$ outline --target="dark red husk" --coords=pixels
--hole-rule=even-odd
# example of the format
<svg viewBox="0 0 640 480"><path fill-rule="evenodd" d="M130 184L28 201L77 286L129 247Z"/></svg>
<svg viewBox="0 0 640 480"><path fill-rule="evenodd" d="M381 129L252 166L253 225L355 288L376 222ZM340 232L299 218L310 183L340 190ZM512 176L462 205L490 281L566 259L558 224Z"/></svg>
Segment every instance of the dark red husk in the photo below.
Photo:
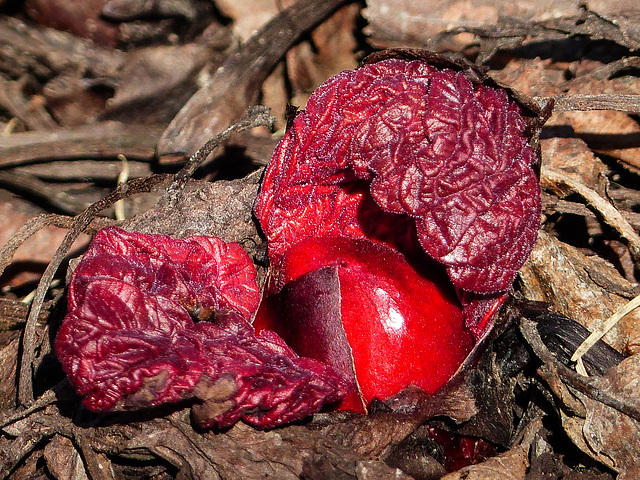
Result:
<svg viewBox="0 0 640 480"><path fill-rule="evenodd" d="M343 236L385 242L402 251L423 249L431 257L444 265L452 282L467 301L470 293L485 299L497 298L509 288L517 272L528 256L535 241L540 217L540 189L533 167L538 157L529 142L527 124L520 107L504 90L473 83L462 71L440 70L424 62L388 59L335 75L316 90L279 145L268 168L254 209L269 242L269 254L275 268L288 248L308 237ZM467 323L472 329L482 315L472 303L465 303Z"/></svg>
<svg viewBox="0 0 640 480"><path fill-rule="evenodd" d="M249 321L258 306L259 294L254 266L240 245L211 237L191 237L179 240L165 236L126 232L117 228L106 228L99 232L72 276L68 296L68 312L56 337L55 351L71 383L91 411L107 411L149 407L193 398L202 402L194 416L201 426L228 426L240 419L259 427L271 427L304 417L319 410L324 403L336 401L345 394L345 382L333 369L314 360L298 357L273 331L257 336Z"/></svg>

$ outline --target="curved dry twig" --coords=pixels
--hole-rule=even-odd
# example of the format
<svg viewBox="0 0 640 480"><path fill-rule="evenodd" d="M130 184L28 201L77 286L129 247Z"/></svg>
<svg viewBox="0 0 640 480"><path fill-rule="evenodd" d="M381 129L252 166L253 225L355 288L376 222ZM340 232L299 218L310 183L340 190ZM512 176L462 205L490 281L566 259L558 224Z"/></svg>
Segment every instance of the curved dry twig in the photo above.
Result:
<svg viewBox="0 0 640 480"><path fill-rule="evenodd" d="M533 97L537 102L543 105L551 99L554 99L554 111L579 111L608 110L619 111L631 114L640 114L640 95L608 94L563 94L550 97Z"/></svg>
<svg viewBox="0 0 640 480"><path fill-rule="evenodd" d="M258 127L265 127L271 130L276 120L276 118L270 114L270 108L265 106L254 106L249 108L246 116L231 125L214 137L209 140L191 156L181 169L175 176L171 185L158 203L168 202L172 204L176 203L179 195L183 190L188 180L199 167L203 165L209 155L221 144L236 134L248 129Z"/></svg>
<svg viewBox="0 0 640 480"><path fill-rule="evenodd" d="M588 350L592 347L601 339L605 336L607 332L629 313L640 306L640 295L638 295L618 310L612 315L598 328L592 332L576 350L573 354L571 358L572 361L577 362L576 368L579 373L584 376L588 376L581 358L588 352Z"/></svg>
<svg viewBox="0 0 640 480"><path fill-rule="evenodd" d="M559 186L563 185L571 191L579 195L586 200L588 204L596 210L602 217L604 221L620 233L621 236L627 241L630 252L635 261L640 261L640 237L629 223L614 206L603 198L595 191L557 170L547 167L543 167L541 171L541 182L543 187L548 186Z"/></svg>
<svg viewBox="0 0 640 480"><path fill-rule="evenodd" d="M35 354L33 347L36 336L36 324L49 286L63 259L77 238L92 222L98 213L112 205L119 200L141 192L148 192L167 179L167 175L158 174L142 179L134 179L120 186L106 197L91 205L80 214L74 218L69 230L62 241L40 279L23 333L23 353L20 364L20 370L18 384L18 400L21 405L28 406L33 400L33 365ZM36 226L30 226L31 230Z"/></svg>
<svg viewBox="0 0 640 480"><path fill-rule="evenodd" d="M75 218L57 214L41 214L30 219L16 232L12 236L0 249L0 276L12 260L18 248L30 237L42 229L48 226L53 226L61 228L70 228L73 224ZM84 232L90 234L94 233L102 227L112 223L112 220L106 219L95 219L85 228Z"/></svg>

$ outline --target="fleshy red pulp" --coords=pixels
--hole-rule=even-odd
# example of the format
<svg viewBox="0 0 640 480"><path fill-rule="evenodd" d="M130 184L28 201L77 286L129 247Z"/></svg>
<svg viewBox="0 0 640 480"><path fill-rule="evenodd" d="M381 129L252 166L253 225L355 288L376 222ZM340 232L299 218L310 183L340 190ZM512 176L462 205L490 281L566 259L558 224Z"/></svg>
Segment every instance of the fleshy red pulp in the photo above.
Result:
<svg viewBox="0 0 640 480"><path fill-rule="evenodd" d="M400 254L383 245L366 240L357 240L335 237L306 240L292 247L286 254L277 270L277 285L287 284L315 270L328 266L337 266L340 285L340 311L344 330L352 351L356 380L367 404L373 397L385 398L398 392L407 385L415 385L432 394L447 382L473 347L473 336L464 326L461 307L446 276L437 265L428 262L429 271L424 268L419 272ZM322 352L309 352L313 347L313 340L305 346L295 345L303 335L291 334L288 339L286 332L296 328L296 320L266 313L264 307L255 322L257 330L265 328L278 331L295 351L301 347L306 350L300 354L319 358ZM359 410L351 401L346 400L341 407ZM280 322L294 322L284 326Z"/></svg>

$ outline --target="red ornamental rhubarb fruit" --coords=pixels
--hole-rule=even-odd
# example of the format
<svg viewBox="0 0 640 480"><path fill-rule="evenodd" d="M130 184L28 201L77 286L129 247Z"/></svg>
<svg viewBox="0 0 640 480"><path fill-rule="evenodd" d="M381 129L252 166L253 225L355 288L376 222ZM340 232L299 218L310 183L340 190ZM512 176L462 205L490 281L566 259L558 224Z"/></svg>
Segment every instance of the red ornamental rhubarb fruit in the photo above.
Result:
<svg viewBox="0 0 640 480"><path fill-rule="evenodd" d="M504 90L473 82L463 71L437 68L421 60L387 59L336 75L320 86L295 118L268 165L254 210L268 241L272 279L268 293L273 295L256 319L255 328L274 328L297 351L323 360L352 375L352 385L367 403L374 395L383 398L413 383L432 393L445 384L489 326L491 316L533 248L540 219L540 189L533 166L539 158L529 141L530 131L521 107ZM328 340L315 337L329 316L313 308L314 298L302 298L303 287L287 288L287 284L312 281L306 276L329 266L336 271L339 287L337 310L349 347L332 349L350 355L352 359L326 354ZM292 304L309 303L297 316L286 315ZM446 285L437 284L440 272L446 272Z"/></svg>
<svg viewBox="0 0 640 480"><path fill-rule="evenodd" d="M105 228L98 233L73 274L68 291L68 312L56 337L55 351L71 383L91 411L109 411L149 407L182 400L195 400L194 418L202 426L228 426L241 419L259 427L270 427L301 418L319 410L324 403L337 401L345 392L345 381L330 368L315 360L299 357L275 334L269 331L257 336L249 321L258 307L259 295L254 266L240 245L212 237L196 236L178 240L167 236L125 232L117 228Z"/></svg>

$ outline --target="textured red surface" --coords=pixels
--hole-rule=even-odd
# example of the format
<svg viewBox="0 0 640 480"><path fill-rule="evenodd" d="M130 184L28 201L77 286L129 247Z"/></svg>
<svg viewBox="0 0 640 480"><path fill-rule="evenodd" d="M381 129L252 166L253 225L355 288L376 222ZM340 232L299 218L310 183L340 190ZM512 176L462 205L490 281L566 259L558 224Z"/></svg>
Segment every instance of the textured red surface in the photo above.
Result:
<svg viewBox="0 0 640 480"><path fill-rule="evenodd" d="M268 302L256 321L275 325L294 349L335 366L351 377L351 392L342 404L356 405L354 386L366 404L373 396L384 398L413 383L432 393L444 385L460 365L475 343L490 327L494 313L532 249L540 220L540 189L533 166L538 159L529 141L527 123L519 105L503 90L473 83L464 72L437 68L425 62L389 59L337 74L318 88L292 123L269 163L254 209L268 241L272 273ZM329 295L333 302L304 297L305 291L323 291L314 283L323 276L301 277L331 267L339 280L326 279L338 293ZM326 333L325 324L337 315L345 333L334 337L348 339L348 346L338 348L321 335ZM436 272L445 269L447 288L437 286ZM299 276L314 289L292 283Z"/></svg>
<svg viewBox="0 0 640 480"><path fill-rule="evenodd" d="M260 427L269 427L304 417L344 395L346 383L332 369L314 360L299 357L272 331L257 336L249 321L258 306L260 296L253 264L240 245L211 237L193 237L177 240L166 236L131 233L115 228L107 228L99 232L73 274L68 293L68 312L56 337L55 351L70 381L89 410L104 411L149 407L196 397L206 402L211 394L222 408L201 409L197 421L204 426L228 426L241 419ZM211 388L220 382L224 389Z"/></svg>
<svg viewBox="0 0 640 480"><path fill-rule="evenodd" d="M540 215L540 194L537 178L531 166L538 159L525 134L526 125L519 106L501 90L474 84L461 72L437 69L423 62L391 59L343 72L330 79L315 91L277 148L267 169L255 211L269 242L269 253L274 264L293 245L308 237L341 236L405 243L399 236L411 237L415 227L418 241L427 254L444 265L453 284L460 290L492 295L508 289L535 242Z"/></svg>

